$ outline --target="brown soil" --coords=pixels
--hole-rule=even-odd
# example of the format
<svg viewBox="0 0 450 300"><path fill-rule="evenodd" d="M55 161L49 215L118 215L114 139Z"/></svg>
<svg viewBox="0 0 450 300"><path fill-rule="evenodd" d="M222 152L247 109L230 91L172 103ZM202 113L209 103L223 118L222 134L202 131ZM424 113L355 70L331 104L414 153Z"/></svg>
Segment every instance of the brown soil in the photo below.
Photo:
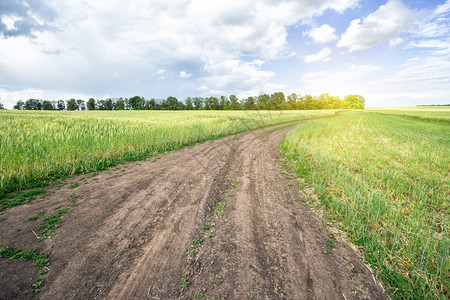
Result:
<svg viewBox="0 0 450 300"><path fill-rule="evenodd" d="M291 127L258 136L271 128L255 130L171 152L150 160L109 169L95 176L89 174L68 179L63 187L51 187L43 199L4 211L0 218L1 230L0 247L11 246L26 250L34 248L53 253L48 274L37 276L38 268L31 263L0 258L0 299L193 299L195 294L204 299L224 299L299 299L387 299L382 287L376 281L357 253L339 239L335 242L336 248L331 249L327 243L330 232L321 219L299 200L301 196L295 180L283 174L282 162L276 146ZM36 221L24 222L28 217L36 215L41 210L53 215L57 206L69 207L72 194L81 196L65 215L56 235L38 242L32 230L37 231L42 216ZM28 289L28 284L41 276L45 283L39 294L34 295ZM214 211L223 200L228 204L221 215L215 216ZM202 243L195 248L198 253L189 257L188 250L201 237ZM187 279L187 286L174 291L183 279ZM206 224L214 225L209 231L201 231ZM68 185L79 181L79 186L72 189Z"/></svg>

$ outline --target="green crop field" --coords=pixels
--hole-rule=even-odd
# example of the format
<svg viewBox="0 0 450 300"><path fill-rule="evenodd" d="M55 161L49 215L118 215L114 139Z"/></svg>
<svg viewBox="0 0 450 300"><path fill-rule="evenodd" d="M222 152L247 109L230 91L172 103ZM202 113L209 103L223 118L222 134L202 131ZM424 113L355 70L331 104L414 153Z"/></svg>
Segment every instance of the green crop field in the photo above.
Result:
<svg viewBox="0 0 450 300"><path fill-rule="evenodd" d="M429 298L446 299L449 295L450 278L449 243L450 216L449 186L450 180L450 109L446 107L403 108L373 108L362 111L344 111L337 118L320 118L335 115L335 110L297 111L83 111L66 112L44 111L0 111L0 199L10 192L45 185L58 178L105 168L122 162L145 159L154 155L200 142L270 125L305 119L315 119L297 126L289 133L280 145L284 156L291 162L297 174L320 197L307 199L311 206L324 209L341 224L350 241L359 246L378 277L384 282L388 292L395 299ZM39 194L42 190L32 190L27 197Z"/></svg>
<svg viewBox="0 0 450 300"><path fill-rule="evenodd" d="M431 119L443 122L450 122L450 106L421 106L419 107L400 107L378 108L367 108L366 111L371 112L383 114L389 114L400 115L418 118L427 119Z"/></svg>
<svg viewBox="0 0 450 300"><path fill-rule="evenodd" d="M388 293L395 299L426 299L431 298L448 299L450 283L450 242L449 238L450 216L449 186L450 180L450 109L431 107L427 108L370 109L365 112L348 111L336 118L311 121L300 125L289 133L281 145L285 157L291 162L299 177L303 178L319 197L319 202L309 198L310 205L322 207L339 222L351 241L362 248L365 258L372 266L378 276L386 285Z"/></svg>
<svg viewBox="0 0 450 300"><path fill-rule="evenodd" d="M100 170L116 163L141 159L160 153L203 141L274 124L334 114L334 111L288 111L284 112L270 111L111 111L83 111L66 112L44 111L12 111L0 110L0 197L6 193L16 190L44 185L53 179L94 170Z"/></svg>

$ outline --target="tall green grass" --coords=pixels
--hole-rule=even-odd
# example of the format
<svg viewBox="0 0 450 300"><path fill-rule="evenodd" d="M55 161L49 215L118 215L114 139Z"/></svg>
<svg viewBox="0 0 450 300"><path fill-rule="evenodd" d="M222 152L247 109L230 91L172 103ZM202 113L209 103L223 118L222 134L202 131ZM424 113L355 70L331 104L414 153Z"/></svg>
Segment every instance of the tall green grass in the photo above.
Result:
<svg viewBox="0 0 450 300"><path fill-rule="evenodd" d="M199 142L269 125L296 120L334 114L334 111L191 111L97 111L75 112L27 111L0 111L0 198L9 192L21 189L45 185L52 179L93 170L100 170L119 162L143 159L149 156Z"/></svg>
<svg viewBox="0 0 450 300"><path fill-rule="evenodd" d="M325 209L341 222L351 241L362 247L365 257L385 284L388 292L395 299L422 299L433 298L448 299L450 283L450 242L449 238L450 214L449 182L450 150L450 124L401 116L358 112L345 112L342 116L332 119L311 121L300 125L288 134L281 145L283 155L293 162L298 175L313 187Z"/></svg>

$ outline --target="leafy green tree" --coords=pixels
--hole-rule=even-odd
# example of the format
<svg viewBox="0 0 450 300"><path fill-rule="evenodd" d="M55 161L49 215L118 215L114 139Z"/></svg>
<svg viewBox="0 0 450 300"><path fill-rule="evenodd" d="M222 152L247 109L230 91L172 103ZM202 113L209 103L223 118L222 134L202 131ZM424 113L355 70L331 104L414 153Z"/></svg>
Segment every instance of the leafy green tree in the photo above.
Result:
<svg viewBox="0 0 450 300"><path fill-rule="evenodd" d="M148 100L147 103L149 107L150 110L159 110L159 104L157 104L156 100L153 98L152 98Z"/></svg>
<svg viewBox="0 0 450 300"><path fill-rule="evenodd" d="M219 110L220 108L219 99L216 97L207 97L209 98L205 98L205 107L206 105L212 110Z"/></svg>
<svg viewBox="0 0 450 300"><path fill-rule="evenodd" d="M105 109L106 110L114 110L115 108L115 101L111 98L109 98L105 100L105 105L104 103Z"/></svg>
<svg viewBox="0 0 450 300"><path fill-rule="evenodd" d="M326 109L340 109L344 108L344 104L342 100L339 97L331 96L328 98L327 105Z"/></svg>
<svg viewBox="0 0 450 300"><path fill-rule="evenodd" d="M193 102L191 98L192 97L188 97L185 101L186 109L189 110L193 110L194 106L193 107Z"/></svg>
<svg viewBox="0 0 450 300"><path fill-rule="evenodd" d="M106 100L100 99L96 101L96 106L97 110L106 110L105 101Z"/></svg>
<svg viewBox="0 0 450 300"><path fill-rule="evenodd" d="M264 110L269 109L270 97L270 95L266 94L262 94L258 96L257 101L257 108L260 110Z"/></svg>
<svg viewBox="0 0 450 300"><path fill-rule="evenodd" d="M54 108L51 102L52 101L44 100L42 104L42 109L45 110L53 110Z"/></svg>
<svg viewBox="0 0 450 300"><path fill-rule="evenodd" d="M283 105L285 102L285 97L284 93L280 92L276 92L276 93L271 94L270 99L269 109L281 109Z"/></svg>
<svg viewBox="0 0 450 300"><path fill-rule="evenodd" d="M193 103L196 110L199 110L203 108L204 100L203 98L199 97L194 97L193 99Z"/></svg>
<svg viewBox="0 0 450 300"><path fill-rule="evenodd" d="M288 110L293 110L297 109L297 105L298 97L296 93L292 93L292 94L287 96L287 100L284 106L283 107Z"/></svg>
<svg viewBox="0 0 450 300"><path fill-rule="evenodd" d="M114 110L115 106L115 102L110 98L109 98L105 100L102 99L97 101L97 108L100 110Z"/></svg>
<svg viewBox="0 0 450 300"><path fill-rule="evenodd" d="M125 100L124 102L123 98L119 98L115 103L115 110L125 110Z"/></svg>
<svg viewBox="0 0 450 300"><path fill-rule="evenodd" d="M219 105L220 105L220 109L229 109L230 102L229 99L225 96L220 96Z"/></svg>
<svg viewBox="0 0 450 300"><path fill-rule="evenodd" d="M67 101L67 103L66 107L68 111L73 111L78 110L78 105L76 100L72 98L71 99Z"/></svg>
<svg viewBox="0 0 450 300"><path fill-rule="evenodd" d="M237 110L241 109L240 105L239 100L235 95L230 95L229 97L230 105L230 109L233 110Z"/></svg>
<svg viewBox="0 0 450 300"><path fill-rule="evenodd" d="M4 108L3 104L1 102L0 104L0 110L3 110Z"/></svg>
<svg viewBox="0 0 450 300"><path fill-rule="evenodd" d="M301 96L300 100L297 105L297 109L308 110L318 109L317 108L317 102L313 96L309 95L306 95L302 97Z"/></svg>
<svg viewBox="0 0 450 300"><path fill-rule="evenodd" d="M170 96L164 102L163 101L164 105L161 105L167 110L177 110L179 105L177 98Z"/></svg>
<svg viewBox="0 0 450 300"><path fill-rule="evenodd" d="M346 95L343 100L345 107L345 108L352 109L364 109L365 103L365 99L360 95Z"/></svg>
<svg viewBox="0 0 450 300"><path fill-rule="evenodd" d="M83 111L87 109L86 108L84 100L78 99L80 100L76 100L78 108L78 109Z"/></svg>
<svg viewBox="0 0 450 300"><path fill-rule="evenodd" d="M21 110L24 109L24 105L25 105L23 101L22 100L18 100L16 104L16 105L13 106L13 109L17 110Z"/></svg>
<svg viewBox="0 0 450 300"><path fill-rule="evenodd" d="M178 101L177 111L178 110L186 110L186 106L182 101Z"/></svg>
<svg viewBox="0 0 450 300"><path fill-rule="evenodd" d="M42 102L41 100L33 99L31 98L26 101L24 107L25 110L41 110L42 108Z"/></svg>
<svg viewBox="0 0 450 300"><path fill-rule="evenodd" d="M90 98L87 102L87 109L90 110L95 110L96 108L96 102L94 98Z"/></svg>
<svg viewBox="0 0 450 300"><path fill-rule="evenodd" d="M62 111L66 109L66 105L64 100L58 100L57 103L57 110L58 110Z"/></svg>
<svg viewBox="0 0 450 300"><path fill-rule="evenodd" d="M204 98L204 109L206 110L210 110L211 108L210 98L209 97L205 97L207 98Z"/></svg>
<svg viewBox="0 0 450 300"><path fill-rule="evenodd" d="M252 110L256 109L255 98L256 97L249 96L248 98L244 100L243 108L247 110Z"/></svg>
<svg viewBox="0 0 450 300"><path fill-rule="evenodd" d="M128 99L128 104L132 110L139 110L143 109L143 108L145 104L145 99L139 96L135 96Z"/></svg>
<svg viewBox="0 0 450 300"><path fill-rule="evenodd" d="M327 93L323 93L325 94L321 94L318 98L316 98L317 103L316 105L316 109L326 109L327 107L328 101L330 97L331 96Z"/></svg>

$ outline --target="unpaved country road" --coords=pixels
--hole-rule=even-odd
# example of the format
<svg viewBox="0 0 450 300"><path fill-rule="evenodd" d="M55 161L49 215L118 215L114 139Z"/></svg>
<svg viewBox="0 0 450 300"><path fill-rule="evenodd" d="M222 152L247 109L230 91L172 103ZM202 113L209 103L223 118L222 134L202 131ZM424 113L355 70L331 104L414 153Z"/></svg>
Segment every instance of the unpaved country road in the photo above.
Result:
<svg viewBox="0 0 450 300"><path fill-rule="evenodd" d="M292 126L258 137L275 126L232 136L161 155L159 159L133 163L102 172L96 176L85 175L71 178L61 189L52 188L41 201L6 210L0 217L1 233L0 248L7 245L27 249L36 248L54 253L51 259L50 272L41 276L45 282L39 294L33 296L27 288L28 284L37 278L37 269L29 262L0 259L1 290L0 298L75 299L193 299L194 295L203 299L305 299L388 299L383 290L355 252L338 239L335 250L328 246L329 233L322 221L299 200L300 194L295 181L284 176L280 155L276 147ZM70 206L69 195L80 196L63 219L57 234L38 243L33 232L40 222L23 222L30 216L37 215L38 211L54 212L59 205ZM214 211L222 201L227 205L217 217ZM68 188L72 182L82 182L77 188Z"/></svg>

